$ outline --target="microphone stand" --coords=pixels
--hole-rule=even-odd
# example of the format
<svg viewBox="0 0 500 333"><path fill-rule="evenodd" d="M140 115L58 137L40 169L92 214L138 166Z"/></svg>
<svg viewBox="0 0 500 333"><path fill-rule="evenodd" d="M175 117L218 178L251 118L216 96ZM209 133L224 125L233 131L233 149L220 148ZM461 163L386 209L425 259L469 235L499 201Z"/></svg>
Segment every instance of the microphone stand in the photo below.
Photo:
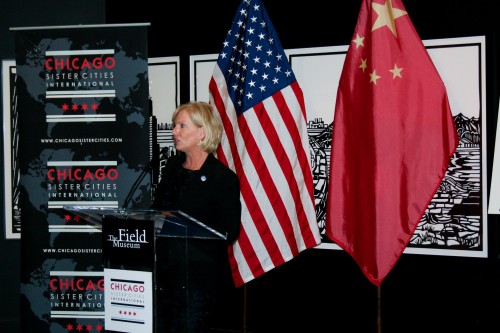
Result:
<svg viewBox="0 0 500 333"><path fill-rule="evenodd" d="M168 157L168 147L163 147L159 154L153 154L153 157L143 169L141 173L132 186L123 204L123 208L127 208L131 200L134 193L137 189L142 181L151 169L153 177L159 177L159 170L160 164L159 166L160 161L165 161ZM158 179L154 179L153 181L154 185Z"/></svg>
<svg viewBox="0 0 500 333"><path fill-rule="evenodd" d="M134 193L137 189L139 185L143 180L150 170L152 170L152 163L156 161L156 157L155 157L151 160L150 160L143 170L142 170L140 175L139 176L135 181L128 193L127 196L124 201L123 208L128 208L128 206L131 200Z"/></svg>

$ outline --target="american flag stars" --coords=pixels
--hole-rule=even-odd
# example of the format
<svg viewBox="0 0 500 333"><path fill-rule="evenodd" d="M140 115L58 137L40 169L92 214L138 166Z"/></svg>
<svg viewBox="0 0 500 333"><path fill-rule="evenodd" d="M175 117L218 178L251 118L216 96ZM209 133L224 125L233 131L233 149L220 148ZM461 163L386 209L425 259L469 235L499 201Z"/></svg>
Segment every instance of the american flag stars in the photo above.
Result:
<svg viewBox="0 0 500 333"><path fill-rule="evenodd" d="M293 82L295 78L285 55L276 51L278 49L282 50L273 28L268 26L261 13L259 3L239 11L239 18L228 33L227 38L223 44L223 48L219 58L219 66L225 74L226 81L230 88L229 93L237 108L237 112L241 113ZM251 4L249 0L245 3Z"/></svg>

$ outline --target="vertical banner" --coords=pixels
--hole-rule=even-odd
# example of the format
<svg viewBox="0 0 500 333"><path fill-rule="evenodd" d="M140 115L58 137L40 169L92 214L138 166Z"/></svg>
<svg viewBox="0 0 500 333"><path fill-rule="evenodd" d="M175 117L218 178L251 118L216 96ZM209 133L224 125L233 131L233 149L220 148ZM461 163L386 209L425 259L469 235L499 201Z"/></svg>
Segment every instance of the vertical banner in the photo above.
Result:
<svg viewBox="0 0 500 333"><path fill-rule="evenodd" d="M104 274L104 284L106 292L105 299L105 326L107 331L130 332L139 332L143 333L154 332L154 308L153 304L154 294L153 279L155 251L154 247L155 239L154 221L140 218L136 219L127 219L110 215L103 224L102 230L103 240L103 258L105 263Z"/></svg>
<svg viewBox="0 0 500 333"><path fill-rule="evenodd" d="M71 26L58 27L13 28L15 35L19 128L21 235L21 314L22 332L104 332L104 287L101 228L85 221L63 208L70 205L109 207L148 208L151 200L151 178L149 173L151 156L148 81L147 24L125 25Z"/></svg>

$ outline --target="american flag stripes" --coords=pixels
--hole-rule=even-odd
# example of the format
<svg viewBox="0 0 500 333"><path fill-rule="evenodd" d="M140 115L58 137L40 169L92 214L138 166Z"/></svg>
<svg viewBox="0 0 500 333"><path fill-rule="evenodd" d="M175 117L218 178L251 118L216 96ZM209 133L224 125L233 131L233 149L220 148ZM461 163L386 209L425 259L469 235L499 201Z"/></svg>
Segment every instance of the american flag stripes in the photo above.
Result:
<svg viewBox="0 0 500 333"><path fill-rule="evenodd" d="M321 240L316 219L305 106L302 90L296 80L281 44L261 0L242 0L219 55L209 86L210 102L222 119L224 130L222 142L216 156L237 173L241 183L242 223L240 237L229 249L233 277L236 286L240 286L297 256L302 251L320 244Z"/></svg>

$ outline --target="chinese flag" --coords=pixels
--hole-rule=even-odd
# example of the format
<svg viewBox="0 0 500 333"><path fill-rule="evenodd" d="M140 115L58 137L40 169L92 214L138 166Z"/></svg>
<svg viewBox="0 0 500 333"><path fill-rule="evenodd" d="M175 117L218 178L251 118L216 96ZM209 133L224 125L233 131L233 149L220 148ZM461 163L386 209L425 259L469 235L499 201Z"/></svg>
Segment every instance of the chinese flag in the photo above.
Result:
<svg viewBox="0 0 500 333"><path fill-rule="evenodd" d="M450 159L458 144L458 137L450 109L445 86L415 29L401 0L363 0L354 34L346 56L337 94L334 121L327 207L326 235L351 255L367 278L378 287L398 260L411 238L422 216L445 175Z"/></svg>

